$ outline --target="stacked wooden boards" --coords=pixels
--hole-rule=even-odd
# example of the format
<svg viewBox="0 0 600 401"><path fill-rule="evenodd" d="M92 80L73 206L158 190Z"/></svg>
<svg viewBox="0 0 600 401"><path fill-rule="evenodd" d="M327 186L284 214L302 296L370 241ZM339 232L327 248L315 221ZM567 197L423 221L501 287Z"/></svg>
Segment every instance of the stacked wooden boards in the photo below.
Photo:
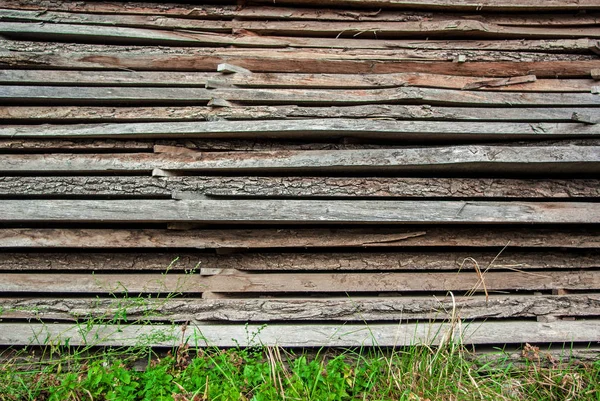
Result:
<svg viewBox="0 0 600 401"><path fill-rule="evenodd" d="M40 344L49 341L93 345L136 344L142 339L158 346L186 342L196 345L276 344L286 346L390 346L455 340L476 346L533 343L594 347L600 342L600 24L600 6L594 1L514 1L382 0L278 1L276 6L249 3L211 5L4 0L0 12L0 225L0 310L0 345Z"/></svg>

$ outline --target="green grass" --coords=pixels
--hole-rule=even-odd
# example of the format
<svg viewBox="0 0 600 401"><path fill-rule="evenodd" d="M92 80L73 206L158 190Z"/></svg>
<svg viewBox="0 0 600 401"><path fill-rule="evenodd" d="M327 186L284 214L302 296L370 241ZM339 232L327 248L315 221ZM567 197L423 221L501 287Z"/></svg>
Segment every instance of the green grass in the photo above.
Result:
<svg viewBox="0 0 600 401"><path fill-rule="evenodd" d="M323 349L318 352L291 352L275 347L260 347L241 349L191 349L181 346L160 357L147 347L122 349L82 350L61 346L42 350L48 354L35 356L32 350L23 350L6 361L0 370L0 399L5 400L176 400L180 401L237 400L462 400L600 400L600 360L594 363L564 364L548 358L534 347L527 347L526 354L519 363L507 358L488 363L479 362L461 346L451 345L441 349L419 346L390 350L371 348L348 350Z"/></svg>

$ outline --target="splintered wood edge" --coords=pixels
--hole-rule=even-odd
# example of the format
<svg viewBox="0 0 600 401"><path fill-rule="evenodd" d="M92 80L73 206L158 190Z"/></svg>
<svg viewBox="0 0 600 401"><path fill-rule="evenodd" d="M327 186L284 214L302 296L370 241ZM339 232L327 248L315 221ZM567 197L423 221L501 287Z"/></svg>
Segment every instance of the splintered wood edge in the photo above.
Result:
<svg viewBox="0 0 600 401"><path fill-rule="evenodd" d="M185 344L195 347L217 346L222 347L272 346L301 347L383 346L438 345L449 340L467 344L489 345L494 344L550 343L597 343L600 330L600 321L577 321L541 323L537 322L479 322L456 324L445 323L348 325L330 324L308 325L218 325L173 325L169 326L147 325L139 326L105 325L88 327L69 324L34 324L0 323L0 344L6 346L49 345L94 346L133 346L140 345L160 347L170 347Z"/></svg>

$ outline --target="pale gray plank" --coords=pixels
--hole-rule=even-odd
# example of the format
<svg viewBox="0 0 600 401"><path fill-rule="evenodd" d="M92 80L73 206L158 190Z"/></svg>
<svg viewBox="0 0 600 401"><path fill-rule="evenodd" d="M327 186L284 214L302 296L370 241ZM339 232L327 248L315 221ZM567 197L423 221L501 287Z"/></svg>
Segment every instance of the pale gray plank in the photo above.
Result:
<svg viewBox="0 0 600 401"><path fill-rule="evenodd" d="M176 325L166 326L141 325L93 326L89 328L70 324L40 324L0 323L0 344L7 346L26 345L68 344L72 346L98 346L135 345L171 347L186 343L193 347L215 346L224 347L250 346L315 347L405 346L422 344L437 345L449 338L464 344L499 344L597 342L600 323L594 320L585 321L558 321L549 323L527 322L480 322L458 325L436 323L348 325L330 324L308 325L190 325L185 328Z"/></svg>

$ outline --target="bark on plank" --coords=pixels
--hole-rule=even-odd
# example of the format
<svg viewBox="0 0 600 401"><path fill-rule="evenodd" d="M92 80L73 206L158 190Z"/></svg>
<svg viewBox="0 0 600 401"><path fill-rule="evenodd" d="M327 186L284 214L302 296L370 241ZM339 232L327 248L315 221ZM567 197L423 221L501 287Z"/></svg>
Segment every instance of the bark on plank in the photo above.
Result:
<svg viewBox="0 0 600 401"><path fill-rule="evenodd" d="M141 300L86 298L59 299L55 298L1 298L0 303L1 319L33 319L69 321L84 321L90 319L102 319L114 321L120 311L127 309L127 322L200 322L204 321L241 322L261 322L326 320L331 321L405 321L425 320L430 321L450 319L454 306L462 319L518 319L549 316L553 317L574 316L579 317L600 315L600 296L596 294L555 296L548 295L522 296L492 295L486 300L484 296L456 297L454 305L450 297L353 297L349 299L210 299L181 299L159 300L145 298Z"/></svg>
<svg viewBox="0 0 600 401"><path fill-rule="evenodd" d="M209 196L308 197L387 197L410 198L506 198L521 199L528 198L537 199L600 198L600 181L595 179L499 179L477 178L403 178L379 177L375 178L313 177L202 177L197 176L156 178L144 177L122 177L101 176L97 177L0 177L0 196L54 196L58 195L71 196L126 196L132 198L151 198L162 197L169 198L175 193L184 196L205 195Z"/></svg>
<svg viewBox="0 0 600 401"><path fill-rule="evenodd" d="M289 20L352 21L394 21L398 22L413 21L420 21L424 19L442 20L452 18L461 18L476 19L500 25L535 26L557 26L596 25L599 17L596 13L554 14L542 14L538 13L531 15L499 14L471 15L444 13L445 14L417 11L342 9L275 7L246 5L240 8L234 5L221 5L173 4L166 6L159 6L151 3L129 2L121 2L117 5L109 2L77 3L45 0L32 3L27 1L11 0L5 0L2 6L7 9L47 11L64 11L82 13L118 14L131 15L162 15L176 17L203 19L229 19L272 20Z"/></svg>
<svg viewBox="0 0 600 401"><path fill-rule="evenodd" d="M20 51L0 51L0 65L13 68L30 68L104 70L165 71L216 71L218 64L227 63L237 65L255 72L322 73L333 73L342 74L350 71L359 74L414 72L453 75L488 77L506 77L528 75L535 75L540 78L589 78L591 69L600 68L600 60L564 61L491 61L456 63L449 61L427 61L420 58L398 60L398 56L389 55L386 60L374 60L372 54L361 58L353 55L339 56L328 54L300 53L296 50L289 52L281 50L258 54L254 48L250 52L239 52L227 54L223 51L208 53L204 56L182 52L182 54L150 52L130 51L126 53L64 52L53 54L46 52Z"/></svg>
<svg viewBox="0 0 600 401"><path fill-rule="evenodd" d="M430 201L365 201L279 200L4 200L0 215L0 221L5 223L16 222L72 223L77 222L95 223L128 222L156 222L275 224L279 223L310 224L346 224L459 223L494 223L507 224L530 223L600 223L600 203L582 202L536 202Z"/></svg>
<svg viewBox="0 0 600 401"><path fill-rule="evenodd" d="M582 227L574 228L555 227L550 229L537 227L519 228L511 227L475 228L455 227L451 228L418 226L403 228L319 229L188 230L182 231L150 229L34 229L21 228L0 230L0 248L67 248L90 249L152 248L239 249L270 248L338 248L421 247L493 247L498 250L506 246L512 248L600 248L600 234L597 230Z"/></svg>
<svg viewBox="0 0 600 401"><path fill-rule="evenodd" d="M407 346L424 344L437 346L448 338L466 345L502 344L547 343L596 343L600 324L594 320L584 321L560 321L548 323L528 322L488 322L463 325L460 330L453 324L428 323L412 324L359 324L279 325L206 325L196 324L192 326L130 325L108 325L92 328L82 334L81 327L70 324L47 324L1 323L0 328L0 344L4 346L42 346L50 344L63 344L68 340L69 346L149 346L173 348L185 344L195 347L211 346L226 347L269 346L292 347L361 347L365 346L388 347Z"/></svg>
<svg viewBox="0 0 600 401"><path fill-rule="evenodd" d="M45 36L49 41L67 40L78 42L115 42L123 44L144 44L205 45L200 37L190 33L162 31L155 29L184 30L211 32L232 33L242 30L261 35L294 36L307 36L381 38L476 38L483 39L600 38L600 30L594 26L558 27L503 26L476 20L461 19L436 21L427 20L402 22L370 21L341 22L335 21L254 21L242 20L228 21L148 16L65 13L48 11L43 13L32 11L0 9L0 17L4 21L29 21L27 22L0 22L0 33L12 39L35 40Z"/></svg>
<svg viewBox="0 0 600 401"><path fill-rule="evenodd" d="M507 250L500 253L496 250L491 252L472 251L466 252L409 252L375 253L366 252L356 253L243 253L227 255L218 255L186 251L175 253L115 253L99 252L77 253L47 253L43 252L27 253L0 253L0 270L6 272L67 271L76 272L107 271L127 272L156 271L160 272L191 271L198 269L236 269L242 271L262 271L266 272L293 271L406 271L418 273L425 271L472 271L476 269L498 271L534 271L546 269L561 269L568 270L600 268L600 253L595 251L579 252L519 252ZM532 280L546 273L531 273Z"/></svg>
<svg viewBox="0 0 600 401"><path fill-rule="evenodd" d="M590 93L593 87L598 85L595 79L548 79L536 80L536 76L528 76L500 79L485 79L474 77L451 76L431 74L412 74L408 73L359 75L353 74L279 74L275 75L258 73L240 78L235 75L224 77L220 74L213 73L151 72L124 72L108 71L104 72L43 70L1 70L0 75L0 84L19 85L27 85L94 86L135 86L204 87L209 83L218 87L278 88L337 89L371 89L409 86L451 89L470 89L496 91L525 92L575 92Z"/></svg>
<svg viewBox="0 0 600 401"><path fill-rule="evenodd" d="M98 107L64 106L47 107L43 106L0 106L0 121L13 123L18 122L56 123L65 122L74 123L93 122L135 122L227 120L248 120L318 118L367 118L445 121L510 121L533 122L572 122L572 113L580 113L600 119L600 110L596 108L577 107L571 108L553 108L445 107L367 104L359 106L327 107L267 106L243 106L231 108L214 108L197 106L179 107ZM1 141L2 149L13 146L13 142ZM19 143L28 144L29 140L19 139Z"/></svg>
<svg viewBox="0 0 600 401"><path fill-rule="evenodd" d="M16 154L0 155L0 171L5 174L72 174L76 173L103 174L120 172L147 174L157 169L169 171L211 174L233 173L239 175L282 173L304 175L374 173L413 174L417 173L458 174L518 174L522 176L535 175L596 174L600 168L600 146L553 146L543 147L470 145L466 146L394 149L281 151L263 152L217 152L173 154L140 153L136 154L62 154L38 155Z"/></svg>
<svg viewBox="0 0 600 401"><path fill-rule="evenodd" d="M344 49L352 54L361 55L354 50L377 50L371 57L393 54L397 57L412 57L454 59L453 51L461 51L472 60L484 61L487 59L496 61L517 59L523 61L549 61L590 59L585 54L597 53L598 49L598 39L527 39L515 40L458 40L454 41L406 39L367 39L296 37L286 36L259 36L242 32L231 34L212 32L208 33L184 31L176 34L171 31L166 31L165 35L142 32L138 37L138 41L143 40L147 42L145 49L151 53L162 52L160 47L152 46L152 42L161 43L169 40L171 45L183 46L177 52L191 52L184 47L214 46L221 47L218 51L227 54L236 50L223 48L225 46L237 48L308 49L325 49L320 51L335 54L339 52L332 49ZM99 44L88 46L82 44L51 42L16 41L0 38L0 42L13 51L45 51L52 53L87 50L98 52L113 52L122 53L128 50L140 50L139 46L122 46ZM113 31L107 29L103 41L121 43ZM129 29L128 33L133 37L137 30L129 28L122 29ZM204 52L208 50L200 48L194 50Z"/></svg>
<svg viewBox="0 0 600 401"><path fill-rule="evenodd" d="M541 3L534 0L424 0L312 0L282 0L278 4L286 5L317 6L343 6L361 8L390 9L400 8L401 9L414 9L425 10L495 12L498 11L534 11L538 12L553 11L569 11L592 10L600 10L600 5L594 0L580 0L576 2L567 2L559 0L548 0ZM261 4L269 2L264 0L252 0L250 4Z"/></svg>
<svg viewBox="0 0 600 401"><path fill-rule="evenodd" d="M404 142L408 140L446 142L458 140L490 140L495 141L533 139L575 139L584 138L591 139L600 136L600 126L595 124L571 123L536 123L451 122L431 122L342 119L307 119L303 120L269 121L234 121L133 123L62 125L15 125L0 127L0 138L55 139L141 139L162 138L249 139L257 138L276 139L308 139L315 140L347 138L384 139L400 141Z"/></svg>
<svg viewBox="0 0 600 401"><path fill-rule="evenodd" d="M476 272L418 273L267 273L241 273L207 276L193 274L109 274L105 273L89 274L64 273L59 276L46 274L18 273L5 273L0 278L0 291L8 293L25 293L29 292L49 294L109 294L113 295L125 293L130 295L152 293L168 294L212 292L219 293L311 293L334 292L340 293L381 292L421 292L425 291L438 292L454 291L458 292L485 292L480 277ZM544 271L537 274L526 272L488 272L484 274L485 287L488 292L501 291L536 291L557 289L576 290L597 290L600 286L600 271Z"/></svg>

